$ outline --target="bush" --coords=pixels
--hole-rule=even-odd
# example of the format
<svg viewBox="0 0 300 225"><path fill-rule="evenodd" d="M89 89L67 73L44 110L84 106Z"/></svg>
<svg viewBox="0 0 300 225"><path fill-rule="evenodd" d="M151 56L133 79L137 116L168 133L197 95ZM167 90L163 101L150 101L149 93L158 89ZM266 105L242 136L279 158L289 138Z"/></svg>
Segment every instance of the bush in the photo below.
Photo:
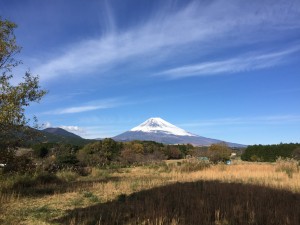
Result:
<svg viewBox="0 0 300 225"><path fill-rule="evenodd" d="M88 199L92 202L99 202L99 198L94 194L91 192L84 192L83 195L83 197Z"/></svg>
<svg viewBox="0 0 300 225"><path fill-rule="evenodd" d="M34 177L35 179L35 183L38 184L43 184L41 185L48 184L54 184L52 183L58 184L62 183L61 179L60 179L55 175L50 173L44 172L38 174Z"/></svg>
<svg viewBox="0 0 300 225"><path fill-rule="evenodd" d="M284 172L289 176L287 177L292 178L294 173L299 172L299 166L298 161L295 161L297 160L286 158L288 159L284 159L280 157L276 160L276 171Z"/></svg>
<svg viewBox="0 0 300 225"><path fill-rule="evenodd" d="M178 168L180 172L193 172L203 170L209 167L211 165L208 162L202 161L195 159L189 159L191 160L181 162L180 164L177 164Z"/></svg>
<svg viewBox="0 0 300 225"><path fill-rule="evenodd" d="M44 172L43 173L39 173L34 175L30 174L15 174L10 176L6 181L6 188L11 191L17 190L18 191L20 190L24 192L26 188L30 188L39 186L43 185L56 184L61 184L62 182L58 177L53 174L52 174Z"/></svg>
<svg viewBox="0 0 300 225"><path fill-rule="evenodd" d="M94 167L91 170L90 177L97 179L102 178L102 179L104 178L108 178L112 175L110 175L110 171L106 169L102 169Z"/></svg>
<svg viewBox="0 0 300 225"><path fill-rule="evenodd" d="M58 172L57 171L56 176L60 179L67 182L74 181L80 176L75 172L68 170L62 170Z"/></svg>
<svg viewBox="0 0 300 225"><path fill-rule="evenodd" d="M11 177L10 181L11 185L10 183L12 189L17 189L30 187L34 185L34 180L36 179L32 176L28 174L16 174Z"/></svg>
<svg viewBox="0 0 300 225"><path fill-rule="evenodd" d="M74 165L78 163L79 161L76 156L77 155L69 154L62 154L64 155L59 155L57 158L57 163L60 165Z"/></svg>
<svg viewBox="0 0 300 225"><path fill-rule="evenodd" d="M32 160L28 156L24 155L20 156L16 156L9 161L3 169L3 173L11 173L15 172L22 173L31 173L35 171L36 167Z"/></svg>
<svg viewBox="0 0 300 225"><path fill-rule="evenodd" d="M166 147L165 154L167 157L167 159L179 159L183 158L183 154L179 149L177 146L172 146L170 145Z"/></svg>
<svg viewBox="0 0 300 225"><path fill-rule="evenodd" d="M42 158L46 157L48 155L49 151L49 149L45 146L38 146L34 148L34 153L37 157Z"/></svg>
<svg viewBox="0 0 300 225"><path fill-rule="evenodd" d="M80 162L89 166L104 166L109 164L119 156L120 148L121 150L122 143L115 142L114 140L110 139L104 139L103 141L99 141L85 145L84 148L79 151L77 155Z"/></svg>
<svg viewBox="0 0 300 225"><path fill-rule="evenodd" d="M297 147L292 153L292 157L296 160L300 160L300 147Z"/></svg>
<svg viewBox="0 0 300 225"><path fill-rule="evenodd" d="M230 159L231 151L231 150L227 145L226 143L220 143L216 144L213 144L209 147L208 152L208 156L211 162L216 163L221 162L225 162Z"/></svg>

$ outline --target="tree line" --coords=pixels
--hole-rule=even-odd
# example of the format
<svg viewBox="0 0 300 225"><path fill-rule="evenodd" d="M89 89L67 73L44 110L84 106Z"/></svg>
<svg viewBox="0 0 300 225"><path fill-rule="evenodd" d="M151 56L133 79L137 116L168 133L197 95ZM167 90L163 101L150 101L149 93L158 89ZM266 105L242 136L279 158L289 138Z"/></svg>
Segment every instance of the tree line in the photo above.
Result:
<svg viewBox="0 0 300 225"><path fill-rule="evenodd" d="M300 144L298 143L291 143L287 144L281 143L280 144L266 145L252 145L247 147L241 156L241 159L245 161L250 161L271 162L275 162L277 158L281 157L284 158L293 158L299 160L300 158Z"/></svg>

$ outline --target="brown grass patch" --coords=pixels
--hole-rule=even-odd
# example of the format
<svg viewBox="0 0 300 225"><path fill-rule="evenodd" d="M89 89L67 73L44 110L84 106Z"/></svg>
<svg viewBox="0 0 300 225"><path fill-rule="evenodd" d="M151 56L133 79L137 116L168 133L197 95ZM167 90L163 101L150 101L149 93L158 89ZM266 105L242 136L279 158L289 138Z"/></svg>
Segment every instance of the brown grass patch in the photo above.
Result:
<svg viewBox="0 0 300 225"><path fill-rule="evenodd" d="M181 224L186 225L203 224L207 225L230 224L234 225L245 224L258 224L271 225L275 224L288 225L298 225L300 217L300 194L294 194L288 191L272 189L255 185L235 184L222 183L215 181L199 181L190 183L178 183L139 192L127 196L123 194L113 201L85 208L80 208L70 211L67 216L61 218L55 221L64 224L145 224L149 225L156 224Z"/></svg>
<svg viewBox="0 0 300 225"><path fill-rule="evenodd" d="M182 161L169 161L167 167L163 163L150 166L126 168L115 171L94 169L90 176L84 177L75 177L71 174L63 174L65 178L61 184L59 182L52 184L52 192L47 194L29 195L40 188L48 188L47 184L41 184L37 186L29 186L28 188L12 189L13 184L13 180L9 181L1 178L0 189L0 224L52 224L53 219L68 215L66 213L79 207L86 208L100 203L105 204L111 201L115 201L122 194L127 196L134 193L172 184L177 182L218 181L222 183L239 183L255 185L262 187L268 187L288 191L295 194L300 193L300 172L296 170L291 178L286 172L279 170L277 163L247 163L239 161L234 161L232 165L215 165L204 169L191 172L182 171L178 168L182 165ZM164 218L157 218L157 224L163 224ZM176 224L177 218L173 217L173 224ZM213 212L220 216L222 211Z"/></svg>

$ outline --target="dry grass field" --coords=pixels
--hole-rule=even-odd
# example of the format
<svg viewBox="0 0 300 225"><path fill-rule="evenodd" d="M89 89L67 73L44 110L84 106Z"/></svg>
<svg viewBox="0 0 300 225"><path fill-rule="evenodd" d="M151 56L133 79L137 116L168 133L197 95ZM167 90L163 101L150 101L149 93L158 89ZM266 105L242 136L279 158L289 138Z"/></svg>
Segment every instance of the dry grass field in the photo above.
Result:
<svg viewBox="0 0 300 225"><path fill-rule="evenodd" d="M300 224L300 172L296 162L282 160L276 163L250 163L239 161L233 161L232 165L226 165L220 164L207 167L203 163L180 161L171 161L143 166L127 168L105 169L92 168L91 173L87 176L80 176L70 171L62 171L55 176L39 175L29 177L23 176L7 178L1 178L0 209L0 224L7 224L194 224L196 220L202 220L202 224L262 224L264 220L266 224ZM191 197L190 193L195 193Z"/></svg>

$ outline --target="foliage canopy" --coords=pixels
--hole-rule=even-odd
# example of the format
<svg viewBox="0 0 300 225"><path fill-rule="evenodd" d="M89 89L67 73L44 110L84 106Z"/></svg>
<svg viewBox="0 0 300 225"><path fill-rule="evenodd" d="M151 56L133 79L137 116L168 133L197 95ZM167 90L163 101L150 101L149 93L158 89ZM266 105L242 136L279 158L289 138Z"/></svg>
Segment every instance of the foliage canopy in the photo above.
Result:
<svg viewBox="0 0 300 225"><path fill-rule="evenodd" d="M23 81L14 86L11 81L13 77L12 70L22 62L15 58L15 55L20 52L21 47L17 45L14 30L17 26L15 23L0 18L0 161L3 163L7 163L13 159L13 150L21 144L22 140L27 139L31 135L27 126L29 122L25 115L25 108L29 106L33 102L39 102L46 93L46 91L41 89L38 76L32 76L30 72L26 72L23 78ZM35 117L33 121L37 121Z"/></svg>

